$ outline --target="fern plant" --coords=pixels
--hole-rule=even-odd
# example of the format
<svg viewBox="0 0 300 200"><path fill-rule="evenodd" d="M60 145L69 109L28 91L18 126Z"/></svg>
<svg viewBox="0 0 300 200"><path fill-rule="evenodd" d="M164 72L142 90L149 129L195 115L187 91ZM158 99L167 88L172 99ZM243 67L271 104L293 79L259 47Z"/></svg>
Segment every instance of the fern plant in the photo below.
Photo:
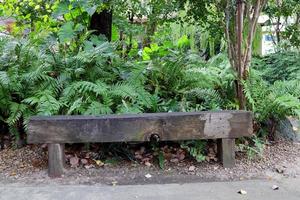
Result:
<svg viewBox="0 0 300 200"><path fill-rule="evenodd" d="M256 58L253 60L253 64L252 64L255 69L261 71L263 79L267 81L272 84L277 81L281 80L282 81L288 81L293 80L300 79L300 56L299 52L283 51L284 52L279 52L271 54L261 58Z"/></svg>
<svg viewBox="0 0 300 200"><path fill-rule="evenodd" d="M263 137L267 136L273 138L278 122L283 119L287 116L295 116L300 118L300 100L299 91L300 93L299 81L277 81L273 84L268 83L267 81L263 80L258 71L251 69L250 77L248 81L244 82L244 91L246 95L248 102L248 108L253 111L258 128L266 131L259 131L259 133L263 133Z"/></svg>
<svg viewBox="0 0 300 200"><path fill-rule="evenodd" d="M0 80L1 88L0 95L1 103L0 110L3 121L11 127L26 128L29 117L33 115L81 114L91 114L96 115L100 114L132 112L136 113L140 112L144 112L144 109L150 108L153 101L152 96L144 87L140 81L133 81L132 75L126 78L122 77L120 71L114 66L115 62L118 67L122 61L114 52L114 47L113 45L94 36L84 42L75 50L54 40L51 35L45 41L36 43L36 40L29 39L25 40L9 39L1 43L0 61L1 66L0 73Z"/></svg>
<svg viewBox="0 0 300 200"><path fill-rule="evenodd" d="M278 120L288 115L294 115L299 116L300 100L300 92L299 81L277 81L272 85L263 80L259 74L259 72L255 70L251 70L250 79L244 83L245 89L245 93L251 109L255 114L257 118L261 122L271 118L278 119Z"/></svg>

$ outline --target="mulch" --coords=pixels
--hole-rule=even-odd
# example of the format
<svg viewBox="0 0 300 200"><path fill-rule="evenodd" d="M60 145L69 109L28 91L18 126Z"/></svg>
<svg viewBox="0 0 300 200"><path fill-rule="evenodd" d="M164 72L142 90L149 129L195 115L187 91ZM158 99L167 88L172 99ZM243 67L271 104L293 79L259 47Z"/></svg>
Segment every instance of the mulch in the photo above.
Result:
<svg viewBox="0 0 300 200"><path fill-rule="evenodd" d="M83 151L84 152L75 151L73 147L67 148L67 167L66 172L63 178L52 179L47 176L47 150L45 145L28 145L20 149L8 148L0 151L0 183L4 184L11 183L44 184L104 184L108 185L125 184L173 183L178 183L206 181L217 181L240 180L258 178L265 178L272 179L278 177L295 177L300 175L300 144L286 141L278 141L266 145L263 155L250 160L244 152L237 152L236 157L236 166L231 169L224 169L217 159L209 159L203 162L199 163L185 154L183 149L176 147L164 147L166 152L171 152L170 158L166 159L163 170L161 169L155 157L142 146L134 150L135 159L114 159L114 156L105 160L100 160L99 152Z"/></svg>

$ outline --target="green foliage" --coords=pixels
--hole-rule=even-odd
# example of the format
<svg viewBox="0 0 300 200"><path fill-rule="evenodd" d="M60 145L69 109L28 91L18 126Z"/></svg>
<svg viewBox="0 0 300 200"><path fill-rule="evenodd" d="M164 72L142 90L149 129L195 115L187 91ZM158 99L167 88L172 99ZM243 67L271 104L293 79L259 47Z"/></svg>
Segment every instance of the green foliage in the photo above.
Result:
<svg viewBox="0 0 300 200"><path fill-rule="evenodd" d="M165 160L164 155L162 151L159 151L158 158L160 168L163 169L165 168L165 163L164 165Z"/></svg>
<svg viewBox="0 0 300 200"><path fill-rule="evenodd" d="M186 149L192 157L193 157L198 161L196 162L201 162L205 160L205 154L206 146L206 142L202 140L198 140L194 141L190 141L182 142L181 144L181 148Z"/></svg>
<svg viewBox="0 0 300 200"><path fill-rule="evenodd" d="M286 0L282 1L274 0L269 0L266 7L265 6L264 12L269 18L266 24L269 25L276 26L276 34L273 38L273 42L281 49L300 49L300 14L299 16L300 11L300 7L299 0Z"/></svg>
<svg viewBox="0 0 300 200"><path fill-rule="evenodd" d="M249 104L249 108L254 112L256 117L259 122L264 123L268 120L278 121L288 115L292 115L300 117L299 113L300 109L300 70L299 53L295 52L278 52L262 58L255 58L252 64L253 68L251 71L249 80L245 82L245 93Z"/></svg>
<svg viewBox="0 0 300 200"><path fill-rule="evenodd" d="M249 140L246 141L246 144L239 144L238 146L241 151L245 151L247 154L248 159L251 159L249 160L256 158L256 156L261 157L262 157L264 152L265 146L265 142L263 140L256 136L253 136L250 140L250 142L251 144L248 143Z"/></svg>
<svg viewBox="0 0 300 200"><path fill-rule="evenodd" d="M278 120L283 118L289 115L295 115L300 117L299 113L300 109L300 80L282 81L276 81L273 85L269 83L262 79L258 71L253 69L250 74L250 78L244 83L246 97L249 103L249 108L253 111L258 122L264 122L269 119Z"/></svg>
<svg viewBox="0 0 300 200"><path fill-rule="evenodd" d="M16 139L27 129L28 119L33 115L90 115L156 112L186 112L208 110L237 109L238 105L236 100L235 87L236 76L225 53L221 53L227 48L224 44L224 10L227 1L179 1L175 0L165 1L143 1L135 0L131 1L71 0L64 1L54 0L7 0L0 5L0 16L13 17L16 21L12 34L19 37L0 38L0 120L6 124ZM300 115L299 54L292 52L281 52L260 59L256 59L248 79L244 83L249 110L253 111L258 122L262 124L271 119L280 119L287 115ZM93 36L93 30L89 30L91 17L94 13L113 8L113 42L108 42L99 36ZM183 147L198 161L203 161L206 144L202 141L182 142ZM252 154L261 152L262 146L258 138L253 139L254 148L247 149ZM286 28L293 32L291 42L297 43L297 26ZM159 152L158 157L160 168L164 166L163 154ZM147 17L147 23L138 24L133 20L142 21ZM30 31L25 37L24 30ZM189 24L185 20L192 20Z"/></svg>
<svg viewBox="0 0 300 200"><path fill-rule="evenodd" d="M234 76L230 73L225 73L227 65L220 64L223 58L215 58L207 63L198 55L180 47L170 45L162 46L153 44L148 52L149 60L134 60L130 57L126 60L120 57L115 49L116 45L102 40L95 36L88 36L81 42L70 40L66 41L62 38L71 38L68 34L58 32L58 38L49 34L45 39L41 41L38 37L18 40L11 38L2 39L0 45L0 63L1 105L0 109L2 120L11 127L26 128L29 117L33 115L71 115L75 114L86 115L95 115L117 113L166 112L183 111L189 111L217 109L222 109L227 102L222 100L226 92L222 90L233 81ZM61 30L65 29L65 25L61 26Z"/></svg>
<svg viewBox="0 0 300 200"><path fill-rule="evenodd" d="M254 68L262 72L262 75L263 79L271 83L273 83L278 80L283 80L281 81L287 80L287 81L291 80L300 79L300 56L299 52L293 52L287 51L289 52L279 52L272 54L266 56L262 58L257 58L253 60L253 64L252 64Z"/></svg>

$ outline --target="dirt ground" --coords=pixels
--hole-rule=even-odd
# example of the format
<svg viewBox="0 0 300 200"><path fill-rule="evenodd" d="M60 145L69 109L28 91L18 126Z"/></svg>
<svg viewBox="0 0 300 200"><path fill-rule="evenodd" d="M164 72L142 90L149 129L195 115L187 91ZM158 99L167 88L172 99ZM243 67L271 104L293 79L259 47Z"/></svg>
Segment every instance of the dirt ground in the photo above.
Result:
<svg viewBox="0 0 300 200"><path fill-rule="evenodd" d="M52 179L47 176L47 152L45 147L39 146L29 146L19 149L14 149L10 148L0 151L0 184L8 184L21 183L33 185L72 184L103 185L116 185L162 183L185 183L196 182L219 181L229 181L253 179L275 179L285 177L296 177L300 175L300 144L283 141L280 141L267 145L262 157L249 160L245 153L236 152L236 166L231 169L224 169L218 161L213 161L197 163L194 159L187 158L174 162L166 161L164 169L160 168L157 163L148 162L144 163L125 160L102 164L95 167L88 167L84 165L71 166L69 161L65 171L65 175L61 178Z"/></svg>

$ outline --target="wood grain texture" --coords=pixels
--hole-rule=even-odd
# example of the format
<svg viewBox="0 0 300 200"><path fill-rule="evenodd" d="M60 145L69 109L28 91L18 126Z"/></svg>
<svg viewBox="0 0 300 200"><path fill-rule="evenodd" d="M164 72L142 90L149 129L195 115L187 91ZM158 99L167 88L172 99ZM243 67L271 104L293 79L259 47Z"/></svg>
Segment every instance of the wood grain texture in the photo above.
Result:
<svg viewBox="0 0 300 200"><path fill-rule="evenodd" d="M41 117L31 117L28 129L28 143L73 143L96 142L127 142L148 141L153 133L159 136L160 141L182 140L201 139L234 138L245 136L251 136L253 131L252 128L252 116L251 112L243 111L220 111L218 112L206 112L184 113L158 113L130 115L113 115L91 116L63 116Z"/></svg>
<svg viewBox="0 0 300 200"><path fill-rule="evenodd" d="M48 173L49 177L56 178L61 177L64 171L65 161L65 155L64 148L64 144L48 144Z"/></svg>
<svg viewBox="0 0 300 200"><path fill-rule="evenodd" d="M222 161L224 169L225 168L231 168L235 166L235 139L230 139L224 138L218 140L218 149L219 159Z"/></svg>

